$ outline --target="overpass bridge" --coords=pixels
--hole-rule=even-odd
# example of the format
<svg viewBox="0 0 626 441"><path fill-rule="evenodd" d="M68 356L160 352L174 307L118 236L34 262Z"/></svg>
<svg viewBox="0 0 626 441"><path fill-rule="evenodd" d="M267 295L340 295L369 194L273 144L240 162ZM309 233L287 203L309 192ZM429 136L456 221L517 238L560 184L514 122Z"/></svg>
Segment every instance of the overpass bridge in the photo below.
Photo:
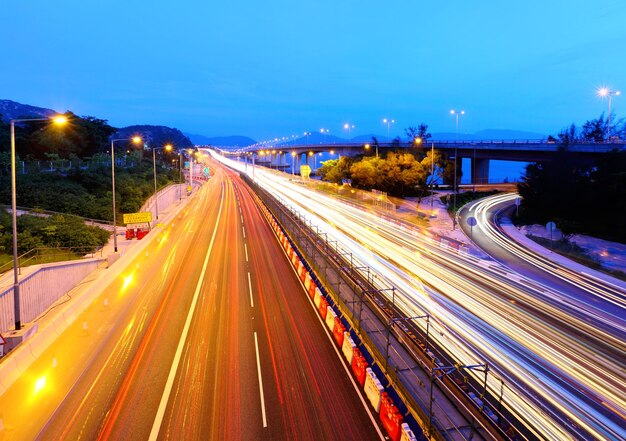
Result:
<svg viewBox="0 0 626 441"><path fill-rule="evenodd" d="M471 183L489 182L489 164L491 160L527 162L543 162L550 161L560 146L560 143L543 140L434 140L418 145L405 142L366 143L306 144L281 144L271 147L264 145L254 145L243 148L222 151L226 154L239 157L248 162L284 170L290 169L298 174L300 165L305 164L312 165L320 153L327 153L326 157L353 156L366 153L372 154L401 149L416 149L427 150L431 148L445 152L454 160L466 158L471 159ZM581 159L592 160L595 156L615 150L623 150L626 145L626 139L613 142L599 143L577 141L569 145L568 150Z"/></svg>

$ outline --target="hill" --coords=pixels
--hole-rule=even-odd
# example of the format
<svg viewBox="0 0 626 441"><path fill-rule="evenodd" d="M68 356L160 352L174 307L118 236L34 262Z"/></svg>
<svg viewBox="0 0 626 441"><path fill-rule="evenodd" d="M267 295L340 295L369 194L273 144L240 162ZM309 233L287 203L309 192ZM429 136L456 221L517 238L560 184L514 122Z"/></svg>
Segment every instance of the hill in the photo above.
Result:
<svg viewBox="0 0 626 441"><path fill-rule="evenodd" d="M0 113L3 121L8 123L11 119L15 119L23 117L45 118L50 117L58 113L57 111L50 109L39 107L23 104L10 100L4 100L0 100Z"/></svg>
<svg viewBox="0 0 626 441"><path fill-rule="evenodd" d="M222 147L244 147L255 144L257 142L251 138L244 136L236 136L238 135L219 137L208 137L201 135L185 133L186 136L196 145L208 145Z"/></svg>
<svg viewBox="0 0 626 441"><path fill-rule="evenodd" d="M144 141L149 147L161 147L171 143L175 149L194 147L194 143L178 129L164 126L142 125L133 125L122 128L113 136L116 138L129 138L133 136L141 136Z"/></svg>

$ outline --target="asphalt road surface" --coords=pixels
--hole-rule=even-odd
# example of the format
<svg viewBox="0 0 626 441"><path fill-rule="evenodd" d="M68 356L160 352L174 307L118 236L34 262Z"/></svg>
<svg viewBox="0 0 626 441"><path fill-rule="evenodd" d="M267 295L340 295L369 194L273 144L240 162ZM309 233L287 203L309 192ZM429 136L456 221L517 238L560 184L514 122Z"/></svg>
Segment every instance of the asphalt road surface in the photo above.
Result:
<svg viewBox="0 0 626 441"><path fill-rule="evenodd" d="M160 236L116 279L0 399L5 428L0 434L0 440L184 439L188 440L353 439L382 439L382 435L359 392L272 232L260 213L246 185L233 173L220 168L179 217L151 234Z"/></svg>

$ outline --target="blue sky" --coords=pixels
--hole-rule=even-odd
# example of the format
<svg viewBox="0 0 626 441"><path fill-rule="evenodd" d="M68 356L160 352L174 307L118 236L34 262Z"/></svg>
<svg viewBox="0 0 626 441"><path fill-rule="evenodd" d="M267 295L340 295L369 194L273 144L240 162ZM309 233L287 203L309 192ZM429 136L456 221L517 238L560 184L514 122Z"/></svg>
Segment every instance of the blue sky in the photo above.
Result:
<svg viewBox="0 0 626 441"><path fill-rule="evenodd" d="M351 135L387 132L381 118L388 117L397 120L391 134L423 121L435 132L454 132L454 118L449 113L450 108L462 108L468 113L460 121L460 131L469 133L490 128L554 133L571 122L581 123L606 111L606 104L594 92L602 84L626 91L626 0L566 0L510 2L487 0L479 2L452 0L445 2L407 1L249 0L118 1L97 2L69 0L54 2L38 0L15 2L0 0L0 39L2 46L0 77L0 98L108 119L115 127L141 123L174 126L186 132L208 135L247 135L259 140L328 128L333 134L346 136L341 126L348 121L356 126ZM618 116L626 116L626 95L614 98L613 107Z"/></svg>

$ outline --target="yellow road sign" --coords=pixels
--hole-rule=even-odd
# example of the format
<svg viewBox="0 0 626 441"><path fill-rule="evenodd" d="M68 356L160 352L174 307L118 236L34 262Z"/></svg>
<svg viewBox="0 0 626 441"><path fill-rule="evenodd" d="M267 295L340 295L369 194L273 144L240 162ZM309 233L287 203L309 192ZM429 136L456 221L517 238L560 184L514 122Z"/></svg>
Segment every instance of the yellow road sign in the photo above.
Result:
<svg viewBox="0 0 626 441"><path fill-rule="evenodd" d="M138 213L131 213L123 214L123 220L124 224L129 224L148 223L152 221L152 212L140 212Z"/></svg>

